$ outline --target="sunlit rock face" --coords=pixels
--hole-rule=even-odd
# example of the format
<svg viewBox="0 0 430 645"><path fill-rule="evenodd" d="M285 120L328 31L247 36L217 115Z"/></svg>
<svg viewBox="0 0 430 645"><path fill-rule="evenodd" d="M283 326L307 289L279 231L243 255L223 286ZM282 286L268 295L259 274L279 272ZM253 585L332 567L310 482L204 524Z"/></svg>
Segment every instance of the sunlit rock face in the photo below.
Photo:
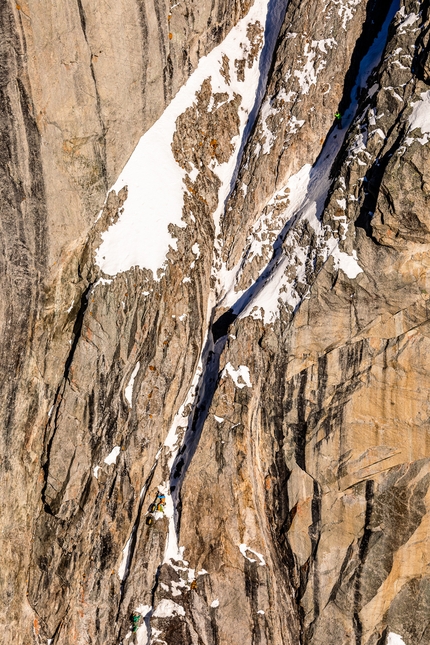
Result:
<svg viewBox="0 0 430 645"><path fill-rule="evenodd" d="M84 1L39 3L29 1L0 8L1 88L1 369L2 376L0 609L5 643L29 644L306 645L412 645L429 643L430 567L429 369L430 169L429 5L425 1L291 0L145 2L128 0L104 5Z"/></svg>

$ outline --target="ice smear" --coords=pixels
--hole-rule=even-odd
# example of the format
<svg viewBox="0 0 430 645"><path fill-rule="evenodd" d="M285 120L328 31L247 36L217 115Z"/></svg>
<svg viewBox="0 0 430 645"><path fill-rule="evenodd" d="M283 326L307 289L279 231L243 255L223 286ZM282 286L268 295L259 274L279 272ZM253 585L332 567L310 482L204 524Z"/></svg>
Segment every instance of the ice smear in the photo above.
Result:
<svg viewBox="0 0 430 645"><path fill-rule="evenodd" d="M169 247L176 248L176 241L171 236L168 229L169 224L185 227L182 217L183 197L186 189L183 181L187 173L175 162L171 146L178 116L194 103L196 94L205 79L210 78L213 92L226 92L231 99L236 94L242 97L239 113L241 134L234 140L235 150L228 162L220 165L216 163L212 169L222 182L219 194L219 208L214 216L215 221L222 211L236 164L241 142L250 113L254 107L261 76L258 55L250 68L246 64L244 81L238 80L233 61L243 59L243 54L249 46L247 35L248 25L258 21L264 26L269 0L261 0L253 5L246 16L233 28L221 44L200 60L197 68L166 109L158 121L144 134L112 189L118 193L124 186L128 186L128 194L123 211L118 220L102 236L102 243L96 253L96 263L107 274L112 276L136 266L152 270L155 279L157 279L157 271L164 266ZM225 52L230 60L230 85L226 81L221 73L222 56Z"/></svg>
<svg viewBox="0 0 430 645"><path fill-rule="evenodd" d="M216 600L212 601L211 606L212 608L216 608L219 607L219 599L214 599Z"/></svg>
<svg viewBox="0 0 430 645"><path fill-rule="evenodd" d="M119 446L115 446L109 454L104 460L104 463L109 464L107 465L115 464L118 457L120 453L121 449Z"/></svg>
<svg viewBox="0 0 430 645"><path fill-rule="evenodd" d="M136 376L139 370L140 366L140 362L137 362L127 386L125 389L125 397L128 403L130 408L132 408L132 398L134 382Z"/></svg>
<svg viewBox="0 0 430 645"><path fill-rule="evenodd" d="M183 607L170 599L162 599L158 605L155 609L153 613L153 617L158 618L164 618L171 617L177 615L181 616L185 616L185 611Z"/></svg>
<svg viewBox="0 0 430 645"><path fill-rule="evenodd" d="M98 479L98 473L100 469L100 466L95 466L93 470L94 477L97 479Z"/></svg>
<svg viewBox="0 0 430 645"><path fill-rule="evenodd" d="M266 563L262 555L254 550L250 548L244 543L243 543L239 545L239 548L241 553L245 558L251 562L257 562L256 558L251 558L247 555L247 551L255 555L259 559L259 563L257 563L261 566L265 566L267 564Z"/></svg>

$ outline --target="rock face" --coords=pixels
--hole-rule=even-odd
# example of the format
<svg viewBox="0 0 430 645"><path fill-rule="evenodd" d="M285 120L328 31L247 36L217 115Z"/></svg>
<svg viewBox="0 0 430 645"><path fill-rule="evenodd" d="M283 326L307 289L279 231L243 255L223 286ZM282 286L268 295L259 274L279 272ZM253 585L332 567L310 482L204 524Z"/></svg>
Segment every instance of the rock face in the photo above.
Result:
<svg viewBox="0 0 430 645"><path fill-rule="evenodd" d="M424 1L329 0L177 3L122 0L111 6L85 2L29 2L0 7L2 228L1 376L2 380L0 609L5 643L221 645L413 645L430 643L430 451L429 418L430 122L429 3Z"/></svg>

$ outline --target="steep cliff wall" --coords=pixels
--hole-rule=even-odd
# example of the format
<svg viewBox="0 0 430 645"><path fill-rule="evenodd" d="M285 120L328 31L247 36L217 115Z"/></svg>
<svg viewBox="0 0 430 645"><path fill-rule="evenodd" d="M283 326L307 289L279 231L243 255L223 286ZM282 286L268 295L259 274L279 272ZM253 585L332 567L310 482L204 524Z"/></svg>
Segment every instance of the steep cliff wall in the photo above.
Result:
<svg viewBox="0 0 430 645"><path fill-rule="evenodd" d="M428 42L430 26L428 2L258 0L233 4L126 2L103 8L83 3L8 5L3 8L2 151L3 382L1 607L5 643L45 643L290 644L395 645L429 643L429 403L428 324L430 88ZM160 510L147 509L162 495Z"/></svg>

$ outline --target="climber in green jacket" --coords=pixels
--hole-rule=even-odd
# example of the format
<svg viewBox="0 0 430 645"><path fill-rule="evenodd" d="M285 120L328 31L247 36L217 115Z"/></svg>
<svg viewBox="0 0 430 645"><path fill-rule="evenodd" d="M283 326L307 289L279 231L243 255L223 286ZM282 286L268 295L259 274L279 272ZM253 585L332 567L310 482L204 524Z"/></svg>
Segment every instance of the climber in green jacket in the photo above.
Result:
<svg viewBox="0 0 430 645"><path fill-rule="evenodd" d="M335 116L335 120L337 124L339 129L342 127L342 116L340 112L338 111L337 111L334 116Z"/></svg>
<svg viewBox="0 0 430 645"><path fill-rule="evenodd" d="M133 633L137 632L138 629L141 616L137 613L133 613L132 617L132 621L133 625L132 626L132 631Z"/></svg>

